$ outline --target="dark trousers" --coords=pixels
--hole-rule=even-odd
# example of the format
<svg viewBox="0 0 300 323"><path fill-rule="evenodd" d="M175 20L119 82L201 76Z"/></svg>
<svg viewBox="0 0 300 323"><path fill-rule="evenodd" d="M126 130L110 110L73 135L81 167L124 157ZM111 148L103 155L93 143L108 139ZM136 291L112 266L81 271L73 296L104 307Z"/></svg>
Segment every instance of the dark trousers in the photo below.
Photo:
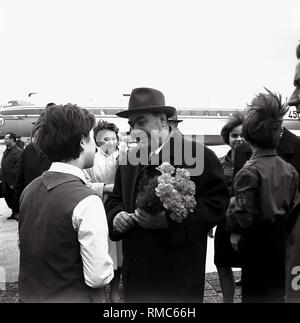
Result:
<svg viewBox="0 0 300 323"><path fill-rule="evenodd" d="M278 219L273 222L269 221L264 221L256 224L244 234L240 244L240 250L242 258L242 302L249 303L279 303L284 302L285 294L285 273L286 245L285 224L284 219Z"/></svg>
<svg viewBox="0 0 300 323"><path fill-rule="evenodd" d="M14 209L15 209L14 204L15 190L13 189L5 182L5 190L4 194L3 194L8 207L11 209L13 213L16 213Z"/></svg>

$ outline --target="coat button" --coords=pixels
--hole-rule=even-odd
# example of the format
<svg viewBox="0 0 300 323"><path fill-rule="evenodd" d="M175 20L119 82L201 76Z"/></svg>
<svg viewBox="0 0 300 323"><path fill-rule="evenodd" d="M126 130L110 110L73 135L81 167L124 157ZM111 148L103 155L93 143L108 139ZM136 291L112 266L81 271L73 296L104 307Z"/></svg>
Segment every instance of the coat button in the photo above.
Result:
<svg viewBox="0 0 300 323"><path fill-rule="evenodd" d="M134 254L133 256L132 254L132 259L133 261L137 261L139 259L139 255L138 254Z"/></svg>

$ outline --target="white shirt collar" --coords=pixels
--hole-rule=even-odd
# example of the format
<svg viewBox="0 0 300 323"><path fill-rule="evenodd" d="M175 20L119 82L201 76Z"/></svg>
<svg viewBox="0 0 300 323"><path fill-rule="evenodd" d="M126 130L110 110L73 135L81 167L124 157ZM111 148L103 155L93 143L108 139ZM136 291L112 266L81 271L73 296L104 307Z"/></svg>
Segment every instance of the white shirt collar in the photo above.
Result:
<svg viewBox="0 0 300 323"><path fill-rule="evenodd" d="M53 162L50 167L49 170L49 171L56 172L65 173L73 175L80 178L85 184L86 182L86 180L82 169L79 168L70 164L61 162Z"/></svg>

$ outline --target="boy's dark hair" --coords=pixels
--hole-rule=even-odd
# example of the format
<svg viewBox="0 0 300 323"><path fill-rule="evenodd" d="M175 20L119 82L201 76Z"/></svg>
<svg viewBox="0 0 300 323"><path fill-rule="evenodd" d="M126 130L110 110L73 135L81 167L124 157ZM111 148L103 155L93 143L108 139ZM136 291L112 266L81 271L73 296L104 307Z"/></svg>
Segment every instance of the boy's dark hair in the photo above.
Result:
<svg viewBox="0 0 300 323"><path fill-rule="evenodd" d="M13 139L14 142L16 142L17 137L15 133L9 132L7 134L9 137L9 139Z"/></svg>
<svg viewBox="0 0 300 323"><path fill-rule="evenodd" d="M94 129L94 136L95 140L98 133L102 130L108 130L113 131L115 132L117 137L118 137L118 134L119 130L115 124L113 123L108 123L107 121L100 119Z"/></svg>
<svg viewBox="0 0 300 323"><path fill-rule="evenodd" d="M229 135L232 130L236 127L242 125L245 119L245 115L241 112L235 112L229 119L228 121L223 127L221 131L221 135L225 143L229 145Z"/></svg>
<svg viewBox="0 0 300 323"><path fill-rule="evenodd" d="M82 150L80 144L82 137L88 137L89 133L93 128L95 124L95 117L87 110L72 104L65 105L55 105L48 107L40 117L35 127L36 142L38 146L47 156L52 161L57 162L62 161L67 162L73 159L78 159Z"/></svg>
<svg viewBox="0 0 300 323"><path fill-rule="evenodd" d="M245 120L243 124L243 135L246 140L255 146L266 149L268 148L275 149L280 139L280 134L283 118L288 109L286 102L282 103L282 98L280 94L273 93L265 88L268 93L258 93L248 107L249 109Z"/></svg>
<svg viewBox="0 0 300 323"><path fill-rule="evenodd" d="M41 127L43 122L44 122L45 116L45 112L42 112L40 116L36 122L34 124L31 134L31 139L36 136Z"/></svg>

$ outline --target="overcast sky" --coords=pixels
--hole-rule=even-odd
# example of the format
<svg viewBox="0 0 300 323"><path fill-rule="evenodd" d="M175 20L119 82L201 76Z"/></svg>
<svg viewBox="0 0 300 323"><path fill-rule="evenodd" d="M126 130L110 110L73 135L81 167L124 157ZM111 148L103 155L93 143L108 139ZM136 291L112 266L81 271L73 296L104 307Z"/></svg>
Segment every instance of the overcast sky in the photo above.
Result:
<svg viewBox="0 0 300 323"><path fill-rule="evenodd" d="M157 0L0 0L0 102L16 99L25 99L29 92L39 92L32 97L37 101L71 102L86 105L109 105L126 106L128 98L121 95L135 87L146 86L162 90L165 94L167 104L179 107L210 107L243 108L253 95L265 86L272 90L280 91L284 96L289 96L292 90L292 82L296 61L295 48L300 38L300 1L294 0Z"/></svg>

